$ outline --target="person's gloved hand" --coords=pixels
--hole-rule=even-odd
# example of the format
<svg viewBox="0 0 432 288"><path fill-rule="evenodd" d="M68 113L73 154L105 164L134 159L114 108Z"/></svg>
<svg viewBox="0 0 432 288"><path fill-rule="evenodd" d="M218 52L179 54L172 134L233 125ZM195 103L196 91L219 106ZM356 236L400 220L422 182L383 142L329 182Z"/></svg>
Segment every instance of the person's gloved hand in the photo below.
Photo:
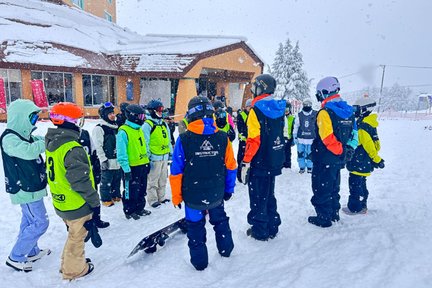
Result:
<svg viewBox="0 0 432 288"><path fill-rule="evenodd" d="M383 169L385 166L384 159L381 159L381 161L377 163L376 162L372 162L374 168L376 168Z"/></svg>
<svg viewBox="0 0 432 288"><path fill-rule="evenodd" d="M126 181L130 181L131 179L131 172L127 172L125 173L124 174L124 180Z"/></svg>
<svg viewBox="0 0 432 288"><path fill-rule="evenodd" d="M241 167L241 182L246 185L248 183L249 177L250 167L250 163L248 163L242 162Z"/></svg>
<svg viewBox="0 0 432 288"><path fill-rule="evenodd" d="M226 201L230 200L232 196L232 193L226 192L224 192L223 200L224 199Z"/></svg>
<svg viewBox="0 0 432 288"><path fill-rule="evenodd" d="M91 220L89 220L84 223L84 227L88 232L88 233L84 241L86 242L90 239L95 248L99 248L102 244L102 240L98 232L98 228L96 227L95 223L92 218Z"/></svg>
<svg viewBox="0 0 432 288"><path fill-rule="evenodd" d="M345 145L347 146L344 146L345 158L345 162L347 162L351 161L354 155L355 150L349 145Z"/></svg>
<svg viewBox="0 0 432 288"><path fill-rule="evenodd" d="M105 160L105 161L101 163L101 170L108 170L109 166L109 164L108 160Z"/></svg>

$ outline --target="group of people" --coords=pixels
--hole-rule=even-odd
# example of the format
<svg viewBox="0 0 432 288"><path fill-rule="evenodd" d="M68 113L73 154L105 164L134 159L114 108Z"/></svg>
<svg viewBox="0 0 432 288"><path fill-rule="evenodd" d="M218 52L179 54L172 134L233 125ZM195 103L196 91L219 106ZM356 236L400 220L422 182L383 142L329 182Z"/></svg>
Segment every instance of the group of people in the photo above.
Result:
<svg viewBox="0 0 432 288"><path fill-rule="evenodd" d="M349 181L350 195L347 207L342 210L349 214L366 213L368 193L365 180L375 168L384 168L384 161L378 154L380 144L376 129L378 125L376 114L371 114L375 102L370 99L361 99L352 107L339 96L340 86L336 77L327 77L318 82L316 98L321 104L320 111L313 111L311 99L304 100L302 111L294 118L289 102L273 97L277 82L271 75L263 74L257 77L250 88L254 98L246 100L244 109L237 114L237 124L239 147L236 160L231 143L235 137L233 121L223 103L211 103L207 97L197 96L190 100L185 119L179 123L179 135L174 145L172 127L163 120L164 105L158 100L152 100L144 107L134 104L121 103L119 115L115 115L113 105L108 102L99 108L100 123L93 129L91 138L82 127L84 118L83 109L73 103L56 103L50 111L50 119L56 128L49 128L45 137L32 135L41 111L34 103L28 100L15 100L8 108L7 128L0 139L7 191L13 204L21 204L22 219L18 238L6 262L8 266L20 271L31 271L33 262L50 253L50 249L39 249L37 242L49 226L43 199L49 184L55 211L66 224L68 236L61 259L60 271L64 279L72 280L87 275L93 271L94 265L84 254L84 241L89 239L98 248L102 243L97 229L109 227L109 223L101 220L100 213L101 204L108 207L122 201L125 218L138 220L152 212L145 209L146 201L154 208L171 201L176 209L184 207L191 264L198 270L204 270L208 265L205 224L207 215L214 228L218 252L223 257L229 257L234 247L229 221L223 203L231 198L237 180L248 186L250 210L246 218L251 227L245 233L258 241L266 241L277 236L281 222L275 195L275 177L282 174L283 167L291 168L291 146L296 143L300 173L311 172L313 196L311 200L317 214L308 218L310 223L320 227L328 227L339 220L339 199L340 171L345 165L350 172ZM171 185L172 198L166 197L165 192L168 177ZM46 166L42 156L43 152L46 156Z"/></svg>

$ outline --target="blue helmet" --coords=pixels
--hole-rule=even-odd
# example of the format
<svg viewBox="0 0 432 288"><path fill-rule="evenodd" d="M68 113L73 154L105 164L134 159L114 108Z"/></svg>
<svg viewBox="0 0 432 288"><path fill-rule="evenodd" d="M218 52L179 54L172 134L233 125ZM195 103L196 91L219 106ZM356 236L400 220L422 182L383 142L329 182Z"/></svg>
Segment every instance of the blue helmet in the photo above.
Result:
<svg viewBox="0 0 432 288"><path fill-rule="evenodd" d="M328 97L339 92L340 90L340 84L337 78L335 77L325 77L318 82L316 89L316 97L319 102L321 102Z"/></svg>

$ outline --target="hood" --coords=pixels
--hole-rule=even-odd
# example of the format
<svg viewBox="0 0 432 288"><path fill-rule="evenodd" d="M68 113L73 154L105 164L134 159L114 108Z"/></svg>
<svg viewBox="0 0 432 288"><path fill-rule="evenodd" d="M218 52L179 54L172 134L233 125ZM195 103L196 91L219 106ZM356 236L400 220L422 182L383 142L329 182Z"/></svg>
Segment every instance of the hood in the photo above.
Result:
<svg viewBox="0 0 432 288"><path fill-rule="evenodd" d="M116 129L118 128L118 125L116 124L112 124L108 122L103 119L101 119L100 122L101 125L107 126L111 128Z"/></svg>
<svg viewBox="0 0 432 288"><path fill-rule="evenodd" d="M196 134L207 135L213 134L217 132L218 130L215 124L215 122L213 118L204 118L191 122L188 126L188 130Z"/></svg>
<svg viewBox="0 0 432 288"><path fill-rule="evenodd" d="M371 127L376 128L378 127L378 121L377 119L378 115L376 114L371 114L369 115L362 119L364 120L362 122L369 124Z"/></svg>
<svg viewBox="0 0 432 288"><path fill-rule="evenodd" d="M253 103L253 107L258 109L267 117L274 119L282 117L285 115L286 101L284 100L276 100L273 95L263 95L254 99Z"/></svg>
<svg viewBox="0 0 432 288"><path fill-rule="evenodd" d="M347 119L353 115L354 111L352 106L348 105L346 101L343 101L339 96L337 97L332 99L324 104L323 107L324 107L333 111L334 112L340 117L344 119Z"/></svg>
<svg viewBox="0 0 432 288"><path fill-rule="evenodd" d="M79 132L71 129L59 128L49 128L45 137L45 139L46 149L51 152L54 151L62 145L68 142L74 141L78 141L80 134Z"/></svg>
<svg viewBox="0 0 432 288"><path fill-rule="evenodd" d="M32 132L35 128L30 122L29 115L35 112L39 112L42 110L38 107L30 100L19 99L12 102L9 106L7 112L7 128L12 130L16 132L26 139L29 139Z"/></svg>

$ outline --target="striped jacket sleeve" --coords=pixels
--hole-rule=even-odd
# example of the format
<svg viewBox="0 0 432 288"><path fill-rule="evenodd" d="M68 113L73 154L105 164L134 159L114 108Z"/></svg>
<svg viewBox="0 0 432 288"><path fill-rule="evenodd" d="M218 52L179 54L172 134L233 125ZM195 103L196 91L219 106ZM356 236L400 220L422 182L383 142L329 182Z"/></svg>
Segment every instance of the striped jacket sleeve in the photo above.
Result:
<svg viewBox="0 0 432 288"><path fill-rule="evenodd" d="M229 140L226 148L225 159L226 172L225 183L225 192L232 193L234 192L235 182L236 184L237 166L236 159L234 158L234 154L231 142Z"/></svg>
<svg viewBox="0 0 432 288"><path fill-rule="evenodd" d="M249 113L247 121L248 133L248 137L246 141L245 155L243 161L243 162L250 163L255 155L259 149L261 141L260 140L260 124L258 120L257 116L253 109L251 109Z"/></svg>
<svg viewBox="0 0 432 288"><path fill-rule="evenodd" d="M175 206L179 205L183 201L182 196L182 188L181 190L182 184L183 173L185 166L185 156L180 137L178 137L177 141L176 141L172 159L171 170L171 174L169 177L171 187L172 197L172 201Z"/></svg>

